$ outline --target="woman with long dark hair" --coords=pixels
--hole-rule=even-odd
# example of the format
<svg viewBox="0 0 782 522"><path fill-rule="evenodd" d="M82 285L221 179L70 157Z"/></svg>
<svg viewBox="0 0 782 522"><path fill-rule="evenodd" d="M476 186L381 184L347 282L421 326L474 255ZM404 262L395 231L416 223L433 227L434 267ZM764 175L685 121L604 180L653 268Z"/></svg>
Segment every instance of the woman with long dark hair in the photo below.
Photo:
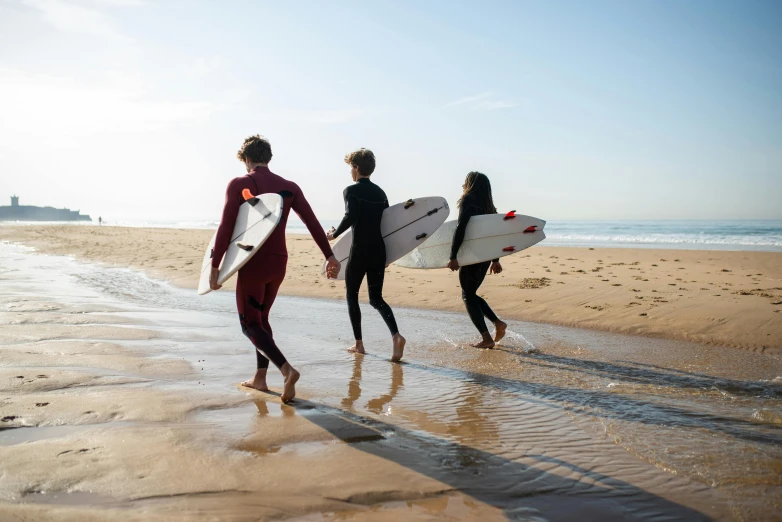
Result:
<svg viewBox="0 0 782 522"><path fill-rule="evenodd" d="M453 271L459 270L459 279L462 290L462 297L471 320L482 336L482 341L471 346L478 348L491 348L504 337L507 325L497 317L485 300L476 294L484 279L487 271L493 274L498 274L502 271L502 267L498 259L461 267L456 259L459 249L464 241L465 231L470 218L477 215L496 214L496 208L493 202L490 181L486 175L472 170L466 177L463 187L463 193L457 204L459 208L458 224L454 234L449 262L447 266ZM494 339L489 333L484 316L494 323L495 333Z"/></svg>

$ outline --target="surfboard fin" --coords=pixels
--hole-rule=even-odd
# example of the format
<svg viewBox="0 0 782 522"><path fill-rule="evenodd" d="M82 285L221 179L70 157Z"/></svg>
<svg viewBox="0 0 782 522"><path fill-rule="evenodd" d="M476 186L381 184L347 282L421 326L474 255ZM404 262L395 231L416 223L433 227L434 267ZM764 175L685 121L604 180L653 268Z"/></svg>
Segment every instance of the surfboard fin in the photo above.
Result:
<svg viewBox="0 0 782 522"><path fill-rule="evenodd" d="M249 203L250 205L254 206L260 201L257 197L252 195L249 189L246 188L242 190L242 195L245 201Z"/></svg>
<svg viewBox="0 0 782 522"><path fill-rule="evenodd" d="M515 247L513 246L509 246L504 248L503 247L503 252L511 252L515 251Z"/></svg>
<svg viewBox="0 0 782 522"><path fill-rule="evenodd" d="M516 217L515 213L516 211L514 210L512 210L506 214L503 219L506 220L514 219Z"/></svg>
<svg viewBox="0 0 782 522"><path fill-rule="evenodd" d="M254 246L252 245L248 245L243 243L237 242L236 244L238 248L242 249L246 251L250 252L253 250Z"/></svg>
<svg viewBox="0 0 782 522"><path fill-rule="evenodd" d="M534 226L529 226L531 227L527 227L523 232L524 234L533 233L537 231L536 228L538 227Z"/></svg>
<svg viewBox="0 0 782 522"><path fill-rule="evenodd" d="M416 240L419 240L424 238L428 235L425 233L423 233L416 236Z"/></svg>
<svg viewBox="0 0 782 522"><path fill-rule="evenodd" d="M405 203L404 208L407 209L414 205L415 203L415 201L411 199L410 199Z"/></svg>

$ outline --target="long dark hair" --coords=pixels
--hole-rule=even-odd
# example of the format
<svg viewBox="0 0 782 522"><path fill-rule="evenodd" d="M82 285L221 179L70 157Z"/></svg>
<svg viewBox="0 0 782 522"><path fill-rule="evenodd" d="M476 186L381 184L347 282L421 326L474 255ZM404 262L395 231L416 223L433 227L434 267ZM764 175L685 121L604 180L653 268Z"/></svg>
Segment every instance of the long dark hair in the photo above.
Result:
<svg viewBox="0 0 782 522"><path fill-rule="evenodd" d="M477 199L479 204L484 212L489 214L493 214L497 212L493 202L490 180L485 174L475 171L467 173L463 187L463 193L457 204L460 209L463 201L468 194L474 195Z"/></svg>

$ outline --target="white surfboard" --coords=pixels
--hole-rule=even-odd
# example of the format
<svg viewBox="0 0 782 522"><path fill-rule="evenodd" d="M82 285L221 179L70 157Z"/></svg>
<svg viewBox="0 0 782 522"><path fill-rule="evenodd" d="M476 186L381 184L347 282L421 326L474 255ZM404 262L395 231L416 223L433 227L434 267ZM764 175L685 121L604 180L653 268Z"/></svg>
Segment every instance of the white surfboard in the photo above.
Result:
<svg viewBox="0 0 782 522"><path fill-rule="evenodd" d="M448 216L450 211L447 201L441 197L425 197L410 200L391 206L384 210L381 221L381 232L383 236L386 249L386 264L389 264L403 256L425 241L429 237L440 227ZM345 232L332 247L335 256L342 266L337 279L344 280L352 241L352 229ZM324 261L321 274L326 277Z"/></svg>
<svg viewBox="0 0 782 522"><path fill-rule="evenodd" d="M471 217L466 227L464 241L457 254L457 260L462 267L510 255L525 249L545 239L544 231L545 221L533 217L516 214L512 212L506 215L498 214L481 215ZM395 262L396 265L411 268L430 269L446 267L449 261L453 236L458 222L454 220L443 224L434 234L421 245Z"/></svg>
<svg viewBox="0 0 782 522"><path fill-rule="evenodd" d="M282 197L278 194L264 194L243 202L239 209L235 225L228 248L221 262L218 280L218 284L222 284L241 268L257 252L274 230L280 221L282 213ZM216 237L216 232L210 241L203 259L198 288L198 294L203 295L210 292L209 280L211 269L212 255Z"/></svg>

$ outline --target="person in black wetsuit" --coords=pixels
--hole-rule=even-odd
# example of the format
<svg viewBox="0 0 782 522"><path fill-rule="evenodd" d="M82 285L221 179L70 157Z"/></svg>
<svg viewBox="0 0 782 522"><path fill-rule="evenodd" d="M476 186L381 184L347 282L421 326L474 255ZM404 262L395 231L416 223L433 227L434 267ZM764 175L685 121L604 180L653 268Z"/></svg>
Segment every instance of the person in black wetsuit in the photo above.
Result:
<svg viewBox="0 0 782 522"><path fill-rule="evenodd" d="M459 269L459 279L462 290L462 297L471 320L482 336L482 341L471 346L479 348L491 348L504 337L508 325L499 319L484 299L476 294L488 271L493 274L498 274L502 271L502 267L498 259L461 267L456 259L459 249L463 242L467 225L472 216L487 214L496 214L496 209L493 202L490 181L485 174L473 171L468 174L463 185L463 196L458 200L459 214L457 228L454 234L449 262L447 266L453 271ZM496 331L493 340L485 323L484 316L494 323Z"/></svg>
<svg viewBox="0 0 782 522"><path fill-rule="evenodd" d="M366 274L368 286L369 302L380 313L391 333L393 342L392 361L397 362L402 358L406 340L399 333L393 312L382 296L386 258L385 246L380 227L383 212L389 205L384 191L369 179L375 168L375 158L373 152L363 148L345 156L345 162L351 165L351 174L355 183L344 190L343 194L346 211L345 215L338 227L329 231L327 236L329 240L335 239L352 226L352 244L345 272L346 292L349 315L356 342L348 351L365 354L362 337L361 324L361 316L358 297L360 287Z"/></svg>

